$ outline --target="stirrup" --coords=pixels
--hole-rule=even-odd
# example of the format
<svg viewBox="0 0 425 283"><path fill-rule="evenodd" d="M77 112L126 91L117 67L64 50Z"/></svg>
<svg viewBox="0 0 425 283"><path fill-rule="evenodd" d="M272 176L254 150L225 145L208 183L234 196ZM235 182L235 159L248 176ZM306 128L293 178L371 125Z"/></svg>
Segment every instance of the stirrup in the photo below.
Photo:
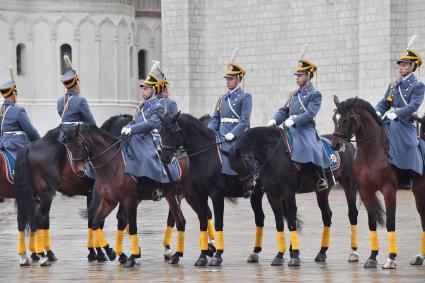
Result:
<svg viewBox="0 0 425 283"><path fill-rule="evenodd" d="M163 190L160 188L158 188L153 191L152 196L153 201L159 201L164 197Z"/></svg>
<svg viewBox="0 0 425 283"><path fill-rule="evenodd" d="M327 182L324 178L320 178L318 181L317 186L318 191L321 191L329 189L328 183Z"/></svg>

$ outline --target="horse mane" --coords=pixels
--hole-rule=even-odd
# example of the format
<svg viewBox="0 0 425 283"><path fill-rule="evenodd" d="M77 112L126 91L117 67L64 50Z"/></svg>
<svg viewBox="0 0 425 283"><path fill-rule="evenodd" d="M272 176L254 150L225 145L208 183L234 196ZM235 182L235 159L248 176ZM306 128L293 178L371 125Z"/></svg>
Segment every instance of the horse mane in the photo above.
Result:
<svg viewBox="0 0 425 283"><path fill-rule="evenodd" d="M341 114L344 114L350 111L353 107L357 107L366 111L371 115L378 124L378 125L383 126L383 122L381 118L377 115L375 110L373 106L368 102L362 99L358 98L350 98L340 103L337 108L337 112ZM355 101L354 106L353 103L354 99Z"/></svg>
<svg viewBox="0 0 425 283"><path fill-rule="evenodd" d="M50 130L44 135L42 139L46 141L54 142L58 142L58 140L61 130L60 126L59 126L55 128Z"/></svg>
<svg viewBox="0 0 425 283"><path fill-rule="evenodd" d="M234 147L241 148L254 148L259 146L257 145L262 145L270 143L275 142L276 138L283 138L280 132L281 130L277 128L265 127L256 127L250 129L242 134L238 139Z"/></svg>
<svg viewBox="0 0 425 283"><path fill-rule="evenodd" d="M214 138L214 132L204 125L200 120L193 116L187 113L183 113L179 115L178 121L180 125L188 129L192 129L199 132L200 133L204 136L208 138Z"/></svg>
<svg viewBox="0 0 425 283"><path fill-rule="evenodd" d="M97 127L95 124L82 124L80 125L79 125L81 133L85 136L89 136L100 135L106 139L107 140L112 142L116 142L118 139L118 138L112 135L112 134L105 130Z"/></svg>
<svg viewBox="0 0 425 283"><path fill-rule="evenodd" d="M112 125L119 119L122 118L130 119L132 116L128 114L120 114L113 116L108 119L104 122L100 128L106 131L110 132L111 130Z"/></svg>

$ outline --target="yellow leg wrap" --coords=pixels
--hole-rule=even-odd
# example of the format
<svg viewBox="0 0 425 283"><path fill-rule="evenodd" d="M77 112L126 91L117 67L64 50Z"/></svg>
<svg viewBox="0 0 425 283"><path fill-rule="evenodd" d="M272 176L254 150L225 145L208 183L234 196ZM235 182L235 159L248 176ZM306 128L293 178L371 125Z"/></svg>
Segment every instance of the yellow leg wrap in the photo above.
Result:
<svg viewBox="0 0 425 283"><path fill-rule="evenodd" d="M94 233L97 244L96 242L96 247L104 247L109 244L108 243L106 239L102 230L103 229L99 229L101 228L94 230Z"/></svg>
<svg viewBox="0 0 425 283"><path fill-rule="evenodd" d="M208 229L207 227L208 235L210 240L214 240L215 231L214 224L212 219L208 219Z"/></svg>
<svg viewBox="0 0 425 283"><path fill-rule="evenodd" d="M256 230L255 247L262 247L263 233L263 227L256 226Z"/></svg>
<svg viewBox="0 0 425 283"><path fill-rule="evenodd" d="M351 225L351 247L354 248L358 248L358 240L357 225Z"/></svg>
<svg viewBox="0 0 425 283"><path fill-rule="evenodd" d="M293 250L297 250L301 249L299 247L298 236L297 231L291 231L290 234L290 238L292 249Z"/></svg>
<svg viewBox="0 0 425 283"><path fill-rule="evenodd" d="M178 231L177 234L177 241L176 252L184 253L185 236L185 232L183 231Z"/></svg>
<svg viewBox="0 0 425 283"><path fill-rule="evenodd" d="M88 228L87 237L87 248L94 248L95 246L94 232L93 231L91 228Z"/></svg>
<svg viewBox="0 0 425 283"><path fill-rule="evenodd" d="M130 235L131 249L131 254L134 255L139 255L140 253L139 242L137 234L133 234L135 235Z"/></svg>
<svg viewBox="0 0 425 283"><path fill-rule="evenodd" d="M124 234L124 230L117 230L116 233L115 247L115 251L118 256L122 254L123 252L123 244Z"/></svg>
<svg viewBox="0 0 425 283"><path fill-rule="evenodd" d="M49 229L42 230L44 231L44 247L46 251L49 251L51 248L51 244L50 233Z"/></svg>
<svg viewBox="0 0 425 283"><path fill-rule="evenodd" d="M223 231L216 231L216 249L219 250L224 250L224 242Z"/></svg>
<svg viewBox="0 0 425 283"><path fill-rule="evenodd" d="M30 232L29 245L29 251L31 252L35 252L35 241L36 237L35 239L36 234L37 233L33 232L31 234Z"/></svg>
<svg viewBox="0 0 425 283"><path fill-rule="evenodd" d="M25 231L19 231L18 234L18 254L26 253L25 240Z"/></svg>
<svg viewBox="0 0 425 283"><path fill-rule="evenodd" d="M165 247L170 245L170 240L172 235L173 229L172 227L168 226L167 226L163 240L163 246Z"/></svg>
<svg viewBox="0 0 425 283"><path fill-rule="evenodd" d="M200 249L203 250L208 250L208 235L207 231L201 231L200 234Z"/></svg>
<svg viewBox="0 0 425 283"><path fill-rule="evenodd" d="M324 226L323 229L321 245L321 247L325 247L327 248L329 247L330 237L330 227L326 226Z"/></svg>
<svg viewBox="0 0 425 283"><path fill-rule="evenodd" d="M277 232L278 248L278 252L283 253L285 253L286 249L286 243L284 231L279 231L281 232Z"/></svg>
<svg viewBox="0 0 425 283"><path fill-rule="evenodd" d="M394 231L390 232L388 232L388 245L389 253L397 254L398 250L396 236L396 232Z"/></svg>
<svg viewBox="0 0 425 283"><path fill-rule="evenodd" d="M44 233L40 228L36 233L35 245L36 253L43 253L44 251Z"/></svg>
<svg viewBox="0 0 425 283"><path fill-rule="evenodd" d="M379 251L379 245L378 240L377 231L370 231L370 249L373 251Z"/></svg>
<svg viewBox="0 0 425 283"><path fill-rule="evenodd" d="M423 231L422 236L421 251L422 254L425 255L425 231Z"/></svg>

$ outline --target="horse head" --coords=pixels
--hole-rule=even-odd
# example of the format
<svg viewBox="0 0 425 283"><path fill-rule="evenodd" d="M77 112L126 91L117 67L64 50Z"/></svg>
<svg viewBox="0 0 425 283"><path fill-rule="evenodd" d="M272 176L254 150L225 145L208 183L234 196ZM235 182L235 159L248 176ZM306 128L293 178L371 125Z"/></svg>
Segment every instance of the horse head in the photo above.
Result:
<svg viewBox="0 0 425 283"><path fill-rule="evenodd" d="M84 138L81 134L81 125L77 124L79 125L67 126L61 125L61 129L64 137L65 137L65 146L70 152L72 156L72 163L74 164L76 173L79 175L83 176L86 170L86 162L88 159L88 151L89 151L87 143Z"/></svg>
<svg viewBox="0 0 425 283"><path fill-rule="evenodd" d="M357 97L348 100L341 103L336 95L334 95L334 103L336 107L332 119L334 123L334 132L331 140L332 144L331 145L334 150L339 150L341 147L344 141L350 141L351 139L359 129L359 125L358 120L359 120L358 115L354 110L354 106L357 101Z"/></svg>
<svg viewBox="0 0 425 283"><path fill-rule="evenodd" d="M176 115L169 115L167 114L161 117L160 116L161 124L159 129L159 133L161 137L161 148L160 155L161 161L165 164L170 164L176 153L178 148L182 145L181 142L181 130L179 125L177 121L180 115L179 111Z"/></svg>
<svg viewBox="0 0 425 283"><path fill-rule="evenodd" d="M252 152L247 152L238 146L237 142L235 145L230 148L229 152L221 152L229 158L229 163L232 169L237 173L245 191L251 191L254 189L257 180L259 176L259 165L257 160Z"/></svg>

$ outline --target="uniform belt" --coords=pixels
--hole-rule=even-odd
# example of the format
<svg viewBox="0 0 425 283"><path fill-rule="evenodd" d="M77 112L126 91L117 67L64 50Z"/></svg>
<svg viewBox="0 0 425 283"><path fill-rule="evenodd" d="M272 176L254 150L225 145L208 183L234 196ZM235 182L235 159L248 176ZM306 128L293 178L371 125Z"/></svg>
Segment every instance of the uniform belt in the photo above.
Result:
<svg viewBox="0 0 425 283"><path fill-rule="evenodd" d="M61 122L61 124L66 125L80 125L84 123L85 122L79 121L75 122Z"/></svg>
<svg viewBox="0 0 425 283"><path fill-rule="evenodd" d="M221 123L236 123L240 121L240 119L236 118L221 118Z"/></svg>
<svg viewBox="0 0 425 283"><path fill-rule="evenodd" d="M23 131L6 131L1 134L4 136L14 136L21 135L25 135L27 134Z"/></svg>

